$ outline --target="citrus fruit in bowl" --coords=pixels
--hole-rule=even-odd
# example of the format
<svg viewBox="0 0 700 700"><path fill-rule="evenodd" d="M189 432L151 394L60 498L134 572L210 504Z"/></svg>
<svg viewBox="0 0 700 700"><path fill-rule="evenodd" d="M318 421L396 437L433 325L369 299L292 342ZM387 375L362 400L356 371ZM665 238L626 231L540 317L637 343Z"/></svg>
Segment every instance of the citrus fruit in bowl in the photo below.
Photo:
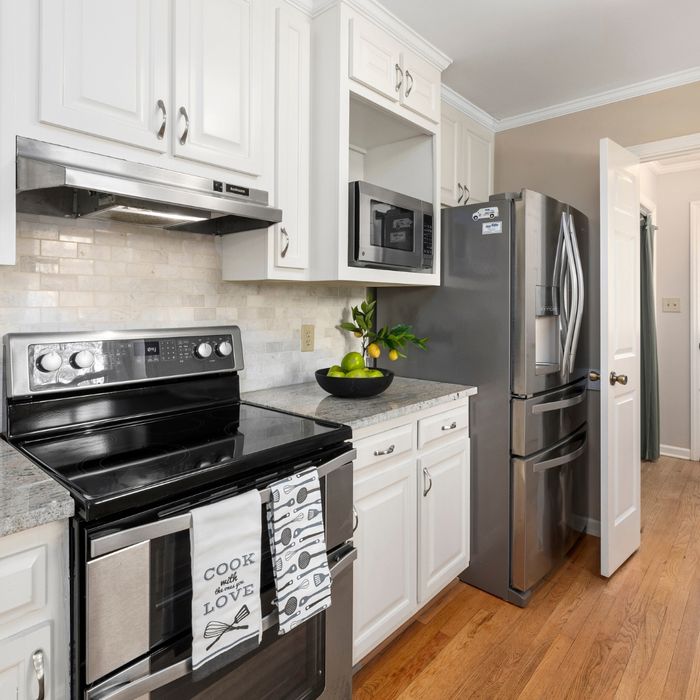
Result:
<svg viewBox="0 0 700 700"><path fill-rule="evenodd" d="M390 370L376 369L365 367L363 355L356 352L351 352L344 357L340 364L317 370L315 374L318 385L328 393L341 398L365 398L378 395L387 389L393 381L394 375Z"/></svg>

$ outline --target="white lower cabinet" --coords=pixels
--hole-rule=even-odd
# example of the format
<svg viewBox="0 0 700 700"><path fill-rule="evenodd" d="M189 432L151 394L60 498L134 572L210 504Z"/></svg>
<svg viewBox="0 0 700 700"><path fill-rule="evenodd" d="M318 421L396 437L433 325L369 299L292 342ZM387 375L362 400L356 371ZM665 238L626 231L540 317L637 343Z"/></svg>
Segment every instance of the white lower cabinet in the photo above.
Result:
<svg viewBox="0 0 700 700"><path fill-rule="evenodd" d="M0 698L11 700L32 700L37 697L46 700L53 698L59 699L51 690L50 664L52 660L51 635L51 626L47 623L38 628L26 631L16 636L0 641Z"/></svg>
<svg viewBox="0 0 700 700"><path fill-rule="evenodd" d="M354 567L354 663L370 651L385 638L387 629L395 629L408 619L415 611L416 591L416 501L415 460L411 456L385 465L376 470L366 470L367 476L359 475L354 486L354 500L357 522L354 540L359 555Z"/></svg>
<svg viewBox="0 0 700 700"><path fill-rule="evenodd" d="M418 600L419 604L426 602L441 590L462 571L467 567L469 560L469 499L470 489L469 452L469 439L463 438L428 453L418 459L421 494L418 519L418 525L420 534L418 555L419 567Z"/></svg>
<svg viewBox="0 0 700 700"><path fill-rule="evenodd" d="M354 506L356 521L354 542L359 555L354 570L353 623L353 665L358 663L412 617L426 603L469 565L469 520L470 470L468 423L468 399L447 410L436 408L417 413L410 419L399 419L360 433L354 443L358 454L354 467ZM444 433L444 437L436 437L435 426Z"/></svg>

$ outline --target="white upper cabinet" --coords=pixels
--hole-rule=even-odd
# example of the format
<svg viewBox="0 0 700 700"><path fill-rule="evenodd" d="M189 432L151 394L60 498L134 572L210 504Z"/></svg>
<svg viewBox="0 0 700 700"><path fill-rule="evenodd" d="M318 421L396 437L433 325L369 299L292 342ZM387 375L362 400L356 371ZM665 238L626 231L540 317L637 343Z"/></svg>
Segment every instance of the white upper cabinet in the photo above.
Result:
<svg viewBox="0 0 700 700"><path fill-rule="evenodd" d="M466 437L421 456L418 463L420 496L419 515L419 573L418 600L419 604L426 602L441 590L469 565L469 500L470 488L469 457L469 441Z"/></svg>
<svg viewBox="0 0 700 700"><path fill-rule="evenodd" d="M401 91L401 102L404 106L436 123L440 121L441 105L441 72L411 52L404 49L402 53L401 65L403 84Z"/></svg>
<svg viewBox="0 0 700 700"><path fill-rule="evenodd" d="M490 131L450 105L443 103L441 115L441 202L447 206L454 206L477 202L487 201L493 190L494 133Z"/></svg>
<svg viewBox="0 0 700 700"><path fill-rule="evenodd" d="M111 0L40 0L40 85L39 118L43 122L160 152L167 150L166 123L174 116L168 113L169 91L169 3L165 0L121 0L117 4Z"/></svg>
<svg viewBox="0 0 700 700"><path fill-rule="evenodd" d="M360 17L353 17L350 21L350 62L349 73L350 77L391 100L397 102L401 99L402 82L401 55L401 46L387 34L374 24Z"/></svg>
<svg viewBox="0 0 700 700"><path fill-rule="evenodd" d="M277 206L283 210L283 221L275 227L275 239L274 262L278 267L304 269L308 264L310 130L310 21L302 13L288 5L284 4L276 8L276 148L275 169Z"/></svg>
<svg viewBox="0 0 700 700"><path fill-rule="evenodd" d="M174 155L257 176L262 168L262 142L263 22L263 8L265 0L175 0L174 60L174 99L176 127L174 138Z"/></svg>

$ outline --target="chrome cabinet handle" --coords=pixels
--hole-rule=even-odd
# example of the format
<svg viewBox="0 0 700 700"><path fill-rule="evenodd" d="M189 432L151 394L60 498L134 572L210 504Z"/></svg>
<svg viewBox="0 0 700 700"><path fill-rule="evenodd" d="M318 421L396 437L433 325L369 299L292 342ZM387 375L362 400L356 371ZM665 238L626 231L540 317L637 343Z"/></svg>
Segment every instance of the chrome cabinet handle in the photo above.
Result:
<svg viewBox="0 0 700 700"><path fill-rule="evenodd" d="M426 497L432 488L432 479L430 474L427 468L423 468L424 483L423 496ZM428 485L426 489L425 483L426 477L428 481Z"/></svg>
<svg viewBox="0 0 700 700"><path fill-rule="evenodd" d="M403 84L404 73L398 63L395 65L396 77L396 81L395 88L396 92L400 92L400 90Z"/></svg>
<svg viewBox="0 0 700 700"><path fill-rule="evenodd" d="M616 383L622 385L627 385L628 381L628 377L624 374L617 374L613 371L611 371L609 379L611 385L614 386Z"/></svg>
<svg viewBox="0 0 700 700"><path fill-rule="evenodd" d="M38 685L38 692L36 700L44 700L45 696L45 684L44 661L44 655L42 650L36 650L32 656L32 660Z"/></svg>
<svg viewBox="0 0 700 700"><path fill-rule="evenodd" d="M453 430L457 428L457 423L458 422L454 421L452 423L444 425L441 428L442 431L446 431Z"/></svg>
<svg viewBox="0 0 700 700"><path fill-rule="evenodd" d="M465 195L464 204L465 205L467 204L470 198L470 189L465 185L463 185Z"/></svg>
<svg viewBox="0 0 700 700"><path fill-rule="evenodd" d="M414 84L414 80L409 70L406 70L405 72L406 82L407 80L407 85L405 93L405 97L408 98L412 90ZM410 84L408 84L409 79L410 80Z"/></svg>
<svg viewBox="0 0 700 700"><path fill-rule="evenodd" d="M456 203L460 204L462 199L464 195L464 189L461 183L457 183L457 189L459 193L459 196Z"/></svg>
<svg viewBox="0 0 700 700"><path fill-rule="evenodd" d="M190 124L189 117L186 109L183 105L179 109L179 114L184 117L185 121L185 128L179 140L181 145L183 145L186 143L188 136Z"/></svg>
<svg viewBox="0 0 700 700"><path fill-rule="evenodd" d="M167 112L165 104L163 100L159 99L157 102L157 108L161 111L162 115L162 122L160 127L157 132L157 139L162 140L166 131L167 121Z"/></svg>
<svg viewBox="0 0 700 700"><path fill-rule="evenodd" d="M374 456L382 456L392 454L395 450L395 444L391 444L389 447L383 450L375 450L374 452Z"/></svg>
<svg viewBox="0 0 700 700"><path fill-rule="evenodd" d="M353 523L352 532L354 533L356 530L359 524L359 516L355 506L353 504Z"/></svg>
<svg viewBox="0 0 700 700"><path fill-rule="evenodd" d="M285 227L281 227L280 232L282 237L283 243L282 248L279 255L283 258L285 257L288 251L290 243L290 238L287 232Z"/></svg>

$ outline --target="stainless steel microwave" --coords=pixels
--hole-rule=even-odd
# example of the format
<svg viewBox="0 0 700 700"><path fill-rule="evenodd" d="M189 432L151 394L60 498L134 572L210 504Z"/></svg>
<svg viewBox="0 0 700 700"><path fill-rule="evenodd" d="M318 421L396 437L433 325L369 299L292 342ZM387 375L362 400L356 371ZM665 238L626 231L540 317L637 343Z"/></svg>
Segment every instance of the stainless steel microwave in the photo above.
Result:
<svg viewBox="0 0 700 700"><path fill-rule="evenodd" d="M429 203L361 181L354 181L349 184L349 219L348 242L349 266L368 267L428 273L433 272L433 205Z"/></svg>

